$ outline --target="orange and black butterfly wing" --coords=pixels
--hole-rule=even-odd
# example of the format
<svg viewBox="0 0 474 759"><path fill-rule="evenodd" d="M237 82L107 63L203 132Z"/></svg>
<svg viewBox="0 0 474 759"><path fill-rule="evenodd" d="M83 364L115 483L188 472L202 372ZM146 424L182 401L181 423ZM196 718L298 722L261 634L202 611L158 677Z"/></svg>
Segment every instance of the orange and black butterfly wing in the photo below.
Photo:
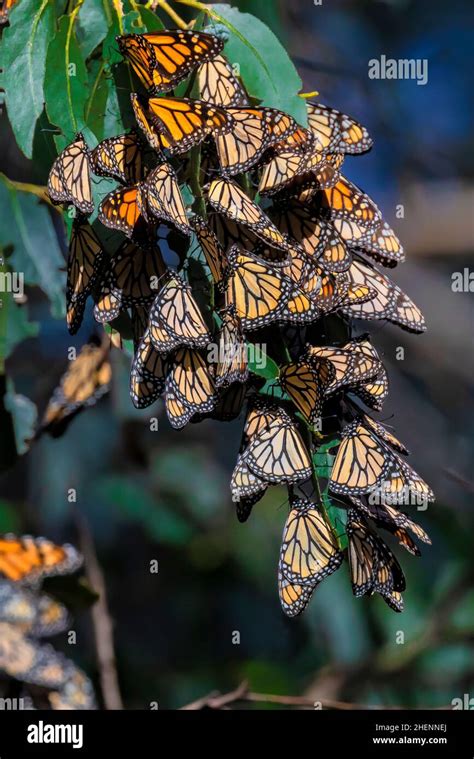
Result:
<svg viewBox="0 0 474 759"><path fill-rule="evenodd" d="M250 105L248 97L243 86L237 77L231 65L223 55L217 55L207 62L202 64L198 71L198 79L201 99L207 102L223 107L244 107Z"/></svg>
<svg viewBox="0 0 474 759"><path fill-rule="evenodd" d="M139 184L133 186L113 191L107 195L102 201L99 207L98 218L104 225L112 229L118 230L130 237L141 232L146 221L146 210L143 199L141 185Z"/></svg>
<svg viewBox="0 0 474 759"><path fill-rule="evenodd" d="M75 416L85 408L94 405L98 399L107 393L110 387L111 377L111 366L108 354L108 349L94 342L90 342L84 345L75 359L71 361L68 369L62 377L59 385L55 390L48 404L38 431L37 436L46 431L53 437L59 437L64 431Z"/></svg>
<svg viewBox="0 0 474 759"><path fill-rule="evenodd" d="M143 164L141 140L135 131L104 140L89 154L94 173L101 176L114 178L126 185L135 184L144 178L145 168Z"/></svg>
<svg viewBox="0 0 474 759"><path fill-rule="evenodd" d="M369 151L373 144L367 129L354 119L334 109L321 104L307 103L308 115L308 126L313 133L320 149L329 152L335 151L352 154L357 154Z"/></svg>
<svg viewBox="0 0 474 759"><path fill-rule="evenodd" d="M55 575L72 573L82 565L82 556L69 544L57 545L44 538L34 538L30 536L19 537L9 534L0 537L0 575L13 582L21 582L27 584L35 583L42 578Z"/></svg>
<svg viewBox="0 0 474 759"><path fill-rule="evenodd" d="M179 186L176 174L169 163L163 163L154 168L146 182L146 196L147 208L153 216L173 226L188 237L192 233L186 214L186 210Z"/></svg>
<svg viewBox="0 0 474 759"><path fill-rule="evenodd" d="M156 58L152 47L147 41L143 35L135 34L129 34L116 37L120 51L124 57L128 59L133 69L144 86L149 90L153 88L153 79L152 72L156 64Z"/></svg>
<svg viewBox="0 0 474 759"><path fill-rule="evenodd" d="M178 154L186 151L199 144L208 136L213 133L218 133L228 128L229 119L224 109L197 100L159 97L148 100L148 117L153 126L159 131L162 147Z"/></svg>
<svg viewBox="0 0 474 759"><path fill-rule="evenodd" d="M223 50L223 41L216 36L203 32L177 30L143 34L143 38L153 51L154 57L154 64L152 68L152 91L157 94L174 89L179 82L186 78L193 69L200 64L215 58Z"/></svg>
<svg viewBox="0 0 474 759"><path fill-rule="evenodd" d="M104 253L102 245L90 224L78 216L73 223L69 248L66 297L67 311L67 321L69 332L74 335L81 325L84 308L87 297L96 283L104 260Z"/></svg>
<svg viewBox="0 0 474 759"><path fill-rule="evenodd" d="M83 136L79 133L73 142L64 149L53 163L48 179L48 194L54 203L72 203L83 215L90 215L94 209L92 194L90 174L89 155Z"/></svg>
<svg viewBox="0 0 474 759"><path fill-rule="evenodd" d="M159 133L150 122L147 112L137 94L132 92L130 95L132 106L137 124L150 146L161 156L162 143L161 138Z"/></svg>

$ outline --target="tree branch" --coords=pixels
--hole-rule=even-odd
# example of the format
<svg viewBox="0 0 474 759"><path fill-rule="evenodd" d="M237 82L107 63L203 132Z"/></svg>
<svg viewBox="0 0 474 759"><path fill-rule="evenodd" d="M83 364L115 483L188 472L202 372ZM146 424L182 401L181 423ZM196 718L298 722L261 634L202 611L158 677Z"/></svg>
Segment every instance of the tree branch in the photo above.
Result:
<svg viewBox="0 0 474 759"><path fill-rule="evenodd" d="M181 708L183 710L197 710L205 708L216 709L228 709L230 704L235 704L239 702L250 703L264 703L315 709L348 711L353 710L403 710L410 707L402 706L366 705L330 699L317 700L303 696L296 696L273 694L265 694L249 691L247 683L244 681L234 690L226 694L221 694L217 692L213 692ZM452 705L448 705L431 710L447 710L452 709ZM412 710L421 709L426 709L430 707L411 707Z"/></svg>
<svg viewBox="0 0 474 759"><path fill-rule="evenodd" d="M92 607L91 612L95 638L97 662L99 667L101 688L104 703L106 710L123 710L123 704L120 692L117 674L113 638L113 625L108 608L105 581L102 571L97 559L92 535L88 526L87 522L82 514L77 513L76 518L80 539L80 545L84 557L86 574L91 586L98 594L99 598Z"/></svg>

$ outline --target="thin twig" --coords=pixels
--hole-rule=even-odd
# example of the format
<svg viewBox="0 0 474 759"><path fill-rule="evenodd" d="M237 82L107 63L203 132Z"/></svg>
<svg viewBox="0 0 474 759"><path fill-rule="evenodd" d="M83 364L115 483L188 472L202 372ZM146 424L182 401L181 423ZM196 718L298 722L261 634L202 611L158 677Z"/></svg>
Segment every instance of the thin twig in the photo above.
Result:
<svg viewBox="0 0 474 759"><path fill-rule="evenodd" d="M91 532L83 514L75 514L79 532L81 549L84 556L86 574L90 584L99 597L91 610L95 639L97 660L99 669L102 694L106 710L123 710L123 704L120 692L116 667L113 637L113 625L108 608L106 590L104 577L98 561Z"/></svg>
<svg viewBox="0 0 474 759"><path fill-rule="evenodd" d="M330 699L323 699L319 700L302 696L296 696L273 694L266 694L249 691L247 683L244 681L235 689L227 694L211 693L181 708L183 710L198 710L203 708L220 709L228 708L230 704L239 702L256 703L269 703L314 709L350 711L355 710L404 710L410 708L405 706L367 705ZM429 710L448 710L453 708L449 705ZM429 708L427 707L409 707L413 710Z"/></svg>
<svg viewBox="0 0 474 759"><path fill-rule="evenodd" d="M454 470L449 468L445 468L445 472L449 478L460 485L470 493L474 493L474 482L465 478L461 474Z"/></svg>

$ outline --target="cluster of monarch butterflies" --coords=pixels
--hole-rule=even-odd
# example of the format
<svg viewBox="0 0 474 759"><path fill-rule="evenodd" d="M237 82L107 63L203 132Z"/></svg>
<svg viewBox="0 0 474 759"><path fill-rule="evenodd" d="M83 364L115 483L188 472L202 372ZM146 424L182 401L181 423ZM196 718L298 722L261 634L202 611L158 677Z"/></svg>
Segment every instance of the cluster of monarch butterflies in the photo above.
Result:
<svg viewBox="0 0 474 759"><path fill-rule="evenodd" d="M41 708L44 703L54 710L96 709L92 683L75 664L43 639L65 632L71 625L71 618L65 606L42 589L43 580L52 576L70 574L79 569L82 563L82 557L70 544L57 545L46 539L27 536L17 537L11 534L0 536L0 674L23 684L29 696L30 708L37 708L33 705L38 697Z"/></svg>
<svg viewBox="0 0 474 759"><path fill-rule="evenodd" d="M367 410L380 411L389 389L386 371L368 336L353 333L355 320L386 320L416 334L426 330L423 315L412 301L378 266L392 268L404 260L402 245L374 202L341 173L345 156L366 153L373 143L366 129L350 116L321 104L307 103L308 127L302 127L288 113L254 104L223 52L224 42L212 34L190 30L118 36L119 48L138 80L140 92L131 92L131 108L136 124L128 133L105 139L91 151L81 134L57 157L49 177L49 193L53 202L76 206L68 263L67 322L72 334L81 326L87 298L93 296L95 321L104 324L128 316L135 347L130 376L130 395L135 406L142 410L163 396L168 419L175 429L205 419L232 420L246 413L242 444L230 485L239 520L244 521L270 485L287 485L290 505L279 562L279 594L284 611L291 617L302 611L318 583L340 566L343 556L340 539L310 485L315 472L312 455L326 435L343 433L328 483L328 493L345 514L348 558L355 596L378 592L394 610L402 610L403 572L388 545L374 532L374 525L389 530L412 555L420 552L409 532L428 543L428 535L397 508L411 495L432 501L431 490L401 456L408 452ZM43 425L60 431L65 420L106 386L103 353L100 366L92 361L95 380L81 393L81 372L66 377ZM100 200L97 221L124 237L115 252L106 251L97 227L87 220L94 210L91 174L114 179L121 185ZM248 341L265 344L268 355L279 364L279 377L266 387L248 363ZM210 273L212 298L203 311L186 262L197 249ZM185 253L177 267L166 265L161 244L163 225ZM197 171L201 198L188 209L181 186L192 179ZM75 401L68 407L65 384L74 386ZM187 79L183 97L174 97L172 91ZM218 346L217 359L210 361L209 345Z"/></svg>

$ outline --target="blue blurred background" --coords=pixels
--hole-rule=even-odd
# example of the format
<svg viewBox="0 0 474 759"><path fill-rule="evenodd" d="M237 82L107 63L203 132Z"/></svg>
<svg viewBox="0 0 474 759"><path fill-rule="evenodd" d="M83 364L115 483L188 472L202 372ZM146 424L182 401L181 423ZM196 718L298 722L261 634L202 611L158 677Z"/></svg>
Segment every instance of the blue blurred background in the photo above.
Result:
<svg viewBox="0 0 474 759"><path fill-rule="evenodd" d="M429 329L424 336L411 336L395 327L374 323L370 331L390 374L391 392L382 415L413 452L413 464L432 486L438 501L415 516L434 540L419 559L403 555L408 587L403 615L393 614L380 599L353 599L346 565L321 585L303 617L288 621L281 612L276 585L276 567L286 507L286 492L272 487L244 526L237 522L227 486L239 444L242 423L190 425L178 434L170 430L161 405L156 406L160 432L149 431L149 413L134 412L128 397L128 359L115 351L112 394L75 420L65 436L57 440L45 437L1 479L0 531L11 529L77 542L76 528L66 489L77 488L77 508L87 517L105 576L113 620L120 684L126 708L146 708L155 700L164 708L176 708L215 689L227 691L246 678L254 691L390 705L442 706L474 688L474 608L472 542L474 533L473 294L452 292L452 274L473 266L473 224L474 170L471 36L472 6L466 2L391 0L324 0L320 6L307 0L233 2L267 22L287 45L303 80L304 91L319 90L319 100L361 119L374 138L375 147L367 156L346 159L345 174L374 198L404 243L408 259L392 276L422 309ZM31 317L42 325L38 337L23 342L7 363L17 389L43 409L66 364L67 347L85 342L88 326L71 339L62 320L52 320L46 303L34 296ZM368 78L368 61L381 57L428 59L428 83L422 87L413 80L377 80ZM1 118L0 141L3 169L11 179L29 180L35 169L19 154L5 118ZM97 673L89 613L77 614L78 643L71 655L97 681ZM159 560L159 574L148 572L152 559ZM405 347L404 360L396 360L396 348ZM405 217L396 217L401 204Z"/></svg>

